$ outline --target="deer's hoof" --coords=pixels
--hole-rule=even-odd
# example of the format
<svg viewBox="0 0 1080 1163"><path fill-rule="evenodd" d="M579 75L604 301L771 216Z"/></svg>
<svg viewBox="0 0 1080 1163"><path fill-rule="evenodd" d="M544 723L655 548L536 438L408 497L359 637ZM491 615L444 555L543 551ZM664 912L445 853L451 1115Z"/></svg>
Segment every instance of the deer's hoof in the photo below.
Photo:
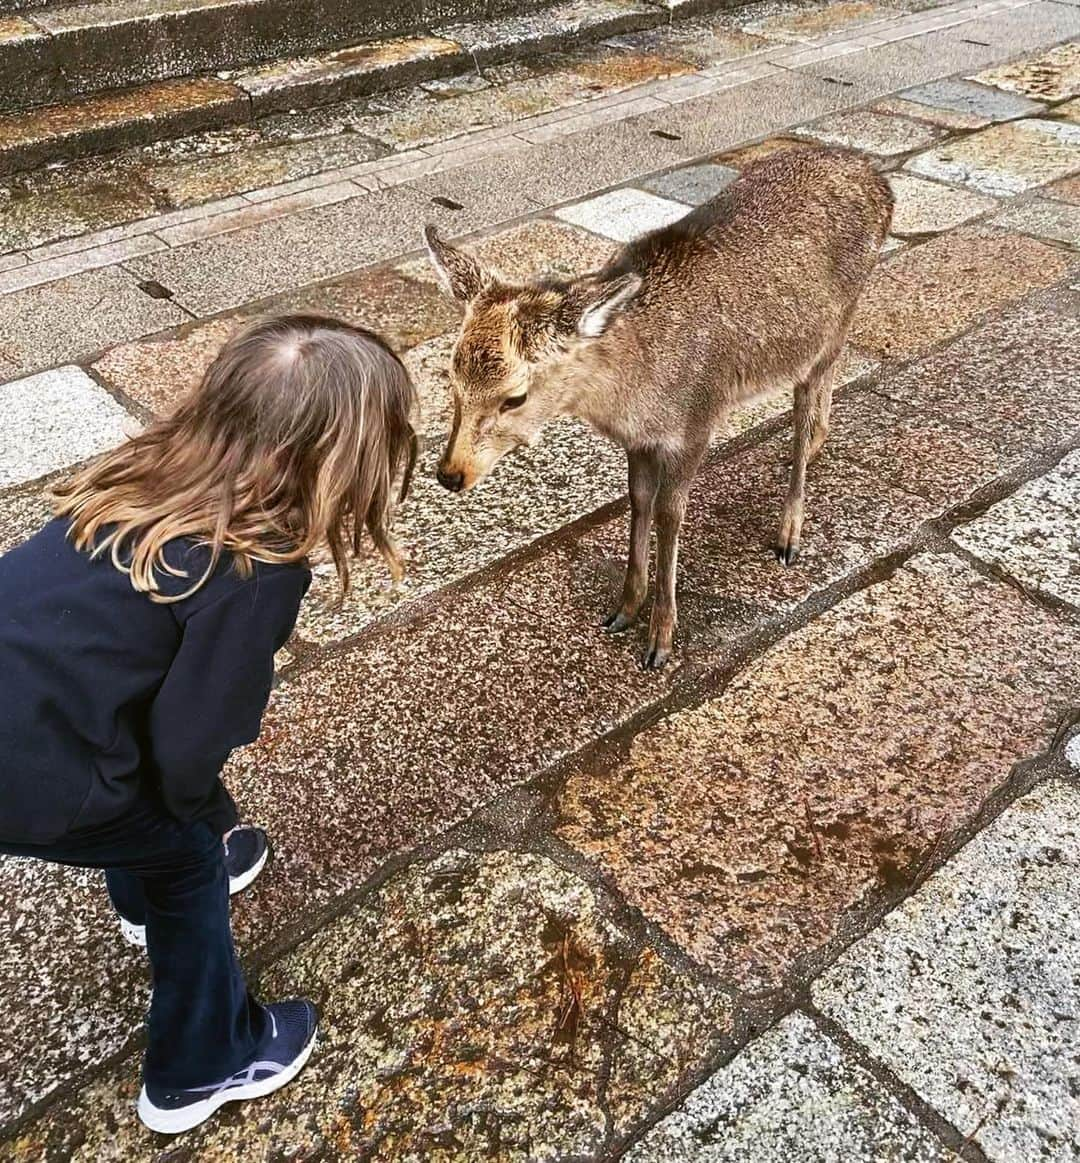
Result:
<svg viewBox="0 0 1080 1163"><path fill-rule="evenodd" d="M634 619L621 611L617 611L604 619L601 625L604 630L610 634L615 634L624 632L632 626Z"/></svg>
<svg viewBox="0 0 1080 1163"><path fill-rule="evenodd" d="M660 646L651 646L642 657L641 665L643 670L660 670L665 666L670 657L670 650Z"/></svg>
<svg viewBox="0 0 1080 1163"><path fill-rule="evenodd" d="M798 544L788 544L775 546L775 553L778 561L787 568L794 565L798 559L800 551Z"/></svg>

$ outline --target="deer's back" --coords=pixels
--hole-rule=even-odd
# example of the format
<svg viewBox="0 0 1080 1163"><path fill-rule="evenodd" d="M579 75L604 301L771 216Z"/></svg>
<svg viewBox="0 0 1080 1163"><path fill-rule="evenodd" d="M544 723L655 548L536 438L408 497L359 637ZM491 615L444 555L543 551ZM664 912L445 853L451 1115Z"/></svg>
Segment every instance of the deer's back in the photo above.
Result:
<svg viewBox="0 0 1080 1163"><path fill-rule="evenodd" d="M779 154L754 165L723 192L676 223L631 243L611 262L613 268L641 273L645 285L626 321L639 348L663 355L669 364L679 351L696 362L714 356L746 366L737 373L746 378L773 376L786 365L813 358L847 320L888 230L893 200L887 183L862 157L849 151L808 148Z"/></svg>

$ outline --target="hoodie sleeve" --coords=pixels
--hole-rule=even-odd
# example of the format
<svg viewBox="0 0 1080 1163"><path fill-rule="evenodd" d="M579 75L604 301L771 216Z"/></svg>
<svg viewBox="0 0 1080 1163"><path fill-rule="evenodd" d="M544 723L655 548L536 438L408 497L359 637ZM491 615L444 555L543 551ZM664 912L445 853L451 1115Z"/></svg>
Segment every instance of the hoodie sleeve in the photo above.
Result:
<svg viewBox="0 0 1080 1163"><path fill-rule="evenodd" d="M233 748L252 742L258 737L274 674L274 655L290 636L311 577L306 569L296 568L259 573L224 596L195 611L183 622L181 644L151 707L149 719L150 745L154 773L167 811L183 821L203 819L223 833L236 823L236 810L218 775Z"/></svg>

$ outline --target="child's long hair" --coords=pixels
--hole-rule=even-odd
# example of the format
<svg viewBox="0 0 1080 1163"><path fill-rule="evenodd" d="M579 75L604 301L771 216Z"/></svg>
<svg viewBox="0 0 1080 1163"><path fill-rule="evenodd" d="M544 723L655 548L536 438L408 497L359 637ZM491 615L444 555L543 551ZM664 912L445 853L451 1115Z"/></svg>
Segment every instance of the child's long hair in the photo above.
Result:
<svg viewBox="0 0 1080 1163"><path fill-rule="evenodd" d="M416 397L406 369L384 341L369 331L315 314L296 314L257 321L227 340L195 391L175 411L127 443L98 458L53 492L56 513L70 518L74 545L97 555L108 552L114 565L128 574L134 587L160 601L176 601L193 593L213 571L224 552L232 555L239 573L249 576L253 560L281 563L302 560L318 547L327 546L345 592L349 584L348 552L359 553L365 528L397 578L401 566L388 530L397 478L402 475L401 498L407 493L416 455L416 438L411 422ZM161 595L156 573L184 576L163 557L165 544L176 537L193 537L211 549L209 569L179 596Z"/></svg>

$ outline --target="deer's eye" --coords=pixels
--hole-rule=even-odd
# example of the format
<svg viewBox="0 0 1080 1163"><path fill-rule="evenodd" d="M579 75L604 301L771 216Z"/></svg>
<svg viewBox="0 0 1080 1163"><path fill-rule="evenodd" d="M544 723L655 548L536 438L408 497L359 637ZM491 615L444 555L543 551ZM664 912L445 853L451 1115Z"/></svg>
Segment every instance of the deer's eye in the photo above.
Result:
<svg viewBox="0 0 1080 1163"><path fill-rule="evenodd" d="M500 412L507 412L521 407L525 402L527 398L527 393L523 393L519 395L508 397L502 401L500 408Z"/></svg>

